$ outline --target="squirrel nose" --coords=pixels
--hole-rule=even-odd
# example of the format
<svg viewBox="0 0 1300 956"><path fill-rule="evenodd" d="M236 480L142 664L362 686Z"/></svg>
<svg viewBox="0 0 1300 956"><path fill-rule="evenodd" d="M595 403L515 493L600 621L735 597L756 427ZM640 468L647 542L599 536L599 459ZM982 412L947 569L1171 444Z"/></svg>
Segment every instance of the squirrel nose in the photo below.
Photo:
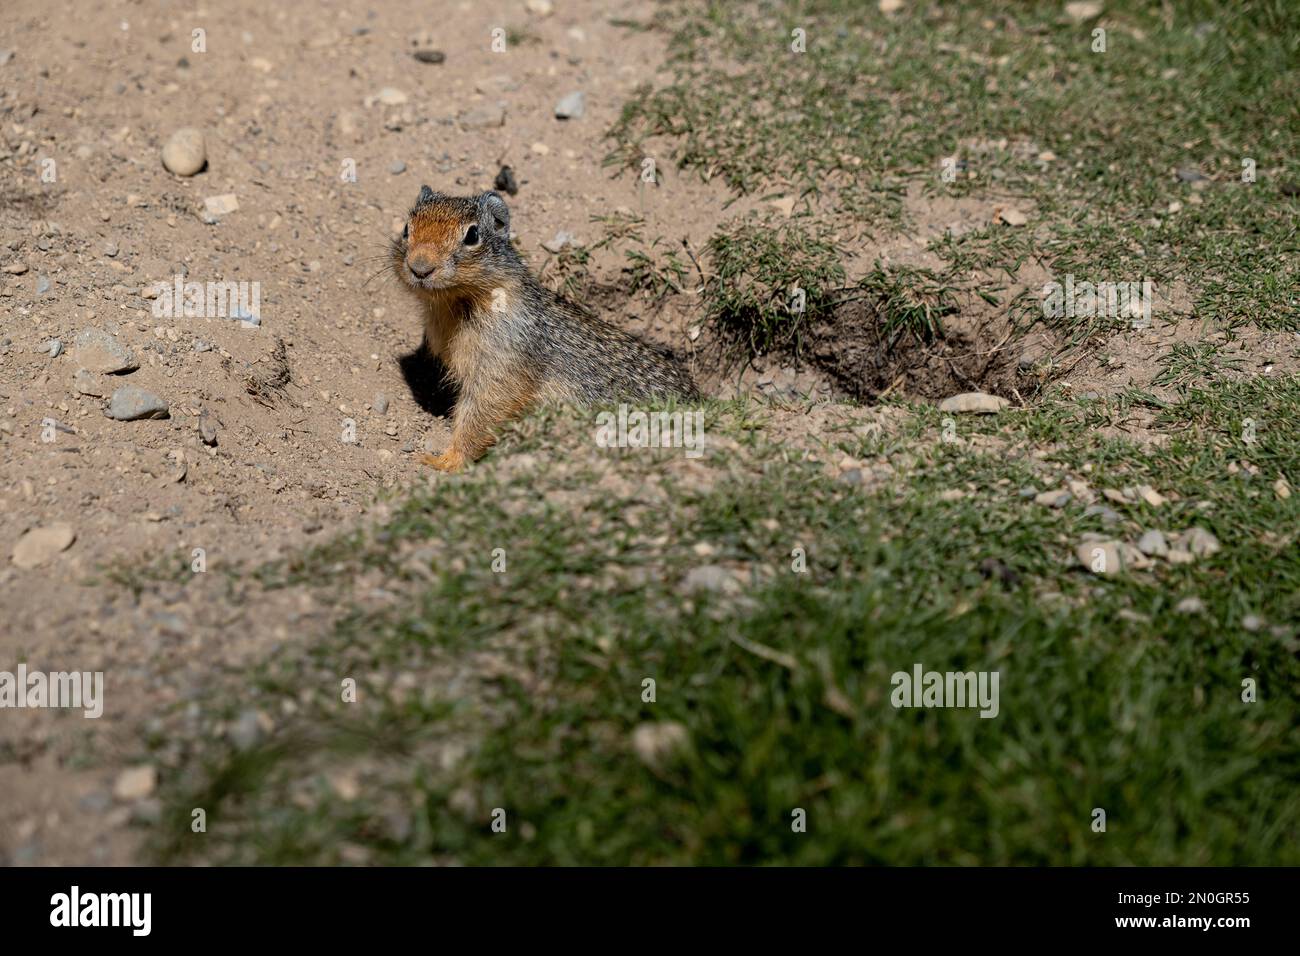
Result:
<svg viewBox="0 0 1300 956"><path fill-rule="evenodd" d="M408 267L415 276L421 279L425 278L434 271L435 266L431 261L422 256L407 260Z"/></svg>

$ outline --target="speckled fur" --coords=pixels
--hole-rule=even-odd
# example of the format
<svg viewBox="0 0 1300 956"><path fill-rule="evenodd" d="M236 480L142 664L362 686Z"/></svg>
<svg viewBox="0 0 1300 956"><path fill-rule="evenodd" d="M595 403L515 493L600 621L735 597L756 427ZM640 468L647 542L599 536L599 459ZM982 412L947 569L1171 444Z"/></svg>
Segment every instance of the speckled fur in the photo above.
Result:
<svg viewBox="0 0 1300 956"><path fill-rule="evenodd" d="M442 359L458 392L451 448L441 456L426 456L426 463L443 470L456 470L483 454L494 443L496 427L544 399L587 404L675 397L690 401L699 397L694 383L670 355L602 321L588 317L539 284L519 258L509 241L509 213L504 201L495 191L471 198L443 196L425 186L411 212L405 234L392 245L392 264L397 275L425 304L425 346ZM477 227L479 242L469 247L465 241L468 228Z"/></svg>

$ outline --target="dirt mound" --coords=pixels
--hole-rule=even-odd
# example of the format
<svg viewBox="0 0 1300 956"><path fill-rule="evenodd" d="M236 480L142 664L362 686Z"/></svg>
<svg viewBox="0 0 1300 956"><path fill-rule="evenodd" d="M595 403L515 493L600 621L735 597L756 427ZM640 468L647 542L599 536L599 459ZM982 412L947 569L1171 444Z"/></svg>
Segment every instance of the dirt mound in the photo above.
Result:
<svg viewBox="0 0 1300 956"><path fill-rule="evenodd" d="M926 337L908 332L891 334L876 308L862 301L841 305L833 315L810 325L803 352L808 361L827 375L839 391L856 400L869 403L891 394L938 400L960 392L977 391L1013 397L1017 384L1024 388L1023 380L1017 381L1015 359L1007 346L1012 337L1008 329L995 337L995 329L985 327L969 330L949 329L941 336Z"/></svg>

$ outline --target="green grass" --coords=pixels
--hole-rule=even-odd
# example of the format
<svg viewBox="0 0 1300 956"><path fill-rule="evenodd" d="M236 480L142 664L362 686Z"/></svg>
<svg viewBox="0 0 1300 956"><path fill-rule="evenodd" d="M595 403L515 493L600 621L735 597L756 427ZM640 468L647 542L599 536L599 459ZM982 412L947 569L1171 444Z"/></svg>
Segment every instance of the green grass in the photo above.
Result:
<svg viewBox="0 0 1300 956"><path fill-rule="evenodd" d="M728 340L743 342L754 355L781 348L797 352L807 323L830 313L846 279L835 242L803 221L796 220L773 227L757 222L744 222L714 235L707 248L715 273L705 288L706 319L716 324Z"/></svg>
<svg viewBox="0 0 1300 956"><path fill-rule="evenodd" d="M1163 449L1098 434L1094 417L1129 418L1133 403L1106 412L1056 399L1031 409L958 422L958 443L943 442L938 411L900 408L880 436L849 423L803 445L767 440L782 411L742 402L709 406L708 481L682 465L680 453L593 450L585 422L551 412L528 418L487 463L416 493L381 528L266 571L270 583L312 582L352 609L331 633L293 644L267 660L241 695L216 687L165 793L171 812L153 838L159 860L227 863L962 864L1298 864L1300 745L1296 737L1300 604L1300 509L1270 484L1300 458L1300 440L1286 424L1300 411L1300 380L1197 389L1160 411ZM1073 547L1090 530L1134 540L1144 528L1178 531L1197 525L1216 534L1223 550L1198 562L1096 578L1075 565ZM891 675L921 662L926 669L1000 672L1000 715L991 720L957 709L899 710L890 705ZM1077 476L1097 490L1149 483L1172 499L1164 505L1118 504L1118 525L1077 505L1048 509L1018 492L1052 487ZM213 729L248 705L275 716L276 733L250 751L230 748ZM805 451L833 461L846 452L895 469L895 479L865 488L832 479ZM630 739L645 723L681 725L689 743L661 760L639 760ZM736 570L737 591L685 593L681 579L705 563ZM380 575L391 598L377 603L349 592L366 568ZM192 808L208 810L208 833L189 832ZM358 680L359 702L340 701L340 680ZM1259 702L1242 703L1242 679L1258 681ZM1191 595L1205 602L1199 615L1174 610ZM1095 807L1107 810L1107 832L1090 830ZM791 570L794 548L805 549L807 573ZM505 809L507 831L492 832L493 808ZM807 811L807 833L790 827L795 808ZM508 558L504 575L491 570L496 548ZM647 677L657 684L654 703L642 699ZM1247 458L1261 473L1227 468Z"/></svg>
<svg viewBox="0 0 1300 956"><path fill-rule="evenodd" d="M1183 385L1193 382L1204 382L1216 380L1226 371L1240 370L1242 359L1221 355L1221 347L1209 342L1175 344L1167 354L1160 358L1162 369L1153 381L1153 385Z"/></svg>
<svg viewBox="0 0 1300 956"><path fill-rule="evenodd" d="M950 263L945 282L986 285L975 269L1015 271L1032 257L1054 274L1093 281L1154 281L1162 291L1185 283L1198 316L1218 324L1300 330L1300 198L1300 8L1287 0L1260 0L1225 6L1208 2L1106 4L1106 52L1093 52L1095 22L1075 24L1055 1L1008 6L992 2L925 4L890 18L870 3L833 0L787 0L762 4L684 3L671 7L673 79L632 95L611 132L610 165L636 168L647 154L724 183L738 196L788 195L846 235L879 239L910 227L904 196L914 185L930 196L966 196L1019 205L1031 220L1023 230L995 226L933 244ZM756 350L772 339L772 314L759 306L746 312ZM1052 321L1079 340L1110 328L1092 319L1061 317ZM712 246L719 253L747 244L735 224L720 224ZM762 282L769 297L780 296L786 273L772 268ZM1201 189L1175 177L1179 169L1195 169L1208 178ZM949 183L940 174L945 156L960 160L959 175ZM1020 301L1007 307L1019 322L1032 314ZM784 236L795 259L803 247L798 233ZM792 52L795 29L805 31L805 52ZM1254 160L1254 182L1242 181L1245 159Z"/></svg>

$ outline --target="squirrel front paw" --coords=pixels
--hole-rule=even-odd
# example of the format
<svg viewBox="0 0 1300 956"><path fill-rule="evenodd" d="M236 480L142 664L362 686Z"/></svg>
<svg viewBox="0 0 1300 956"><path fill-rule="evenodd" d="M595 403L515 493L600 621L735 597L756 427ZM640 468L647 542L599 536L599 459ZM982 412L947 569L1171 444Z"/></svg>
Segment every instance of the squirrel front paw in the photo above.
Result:
<svg viewBox="0 0 1300 956"><path fill-rule="evenodd" d="M449 449L445 453L438 455L425 454L421 457L420 462L442 472L452 473L460 471L465 463L464 457L454 449Z"/></svg>

